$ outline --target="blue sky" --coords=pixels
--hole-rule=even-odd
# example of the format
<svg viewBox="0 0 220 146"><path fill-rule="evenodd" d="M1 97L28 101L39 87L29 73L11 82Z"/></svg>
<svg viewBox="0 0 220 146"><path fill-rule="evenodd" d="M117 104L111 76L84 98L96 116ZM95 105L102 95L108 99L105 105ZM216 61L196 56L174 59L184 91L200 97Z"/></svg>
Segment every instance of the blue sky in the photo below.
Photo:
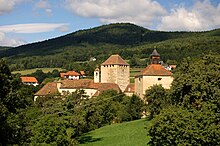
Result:
<svg viewBox="0 0 220 146"><path fill-rule="evenodd" d="M148 29L170 31L200 31L209 30L217 28L220 28L220 0L127 0L129 1L121 0L0 0L0 46L18 46L24 44L40 41L64 35L78 30L91 28L105 24L120 22L130 22L144 27Z"/></svg>

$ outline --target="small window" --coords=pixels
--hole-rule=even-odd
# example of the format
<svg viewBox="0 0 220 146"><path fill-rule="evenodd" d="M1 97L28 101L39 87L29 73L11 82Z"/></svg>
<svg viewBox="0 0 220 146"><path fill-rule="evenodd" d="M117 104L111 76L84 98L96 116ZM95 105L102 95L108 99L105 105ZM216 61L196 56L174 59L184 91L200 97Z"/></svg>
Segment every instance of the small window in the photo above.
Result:
<svg viewBox="0 0 220 146"><path fill-rule="evenodd" d="M158 78L158 81L162 80L162 78Z"/></svg>

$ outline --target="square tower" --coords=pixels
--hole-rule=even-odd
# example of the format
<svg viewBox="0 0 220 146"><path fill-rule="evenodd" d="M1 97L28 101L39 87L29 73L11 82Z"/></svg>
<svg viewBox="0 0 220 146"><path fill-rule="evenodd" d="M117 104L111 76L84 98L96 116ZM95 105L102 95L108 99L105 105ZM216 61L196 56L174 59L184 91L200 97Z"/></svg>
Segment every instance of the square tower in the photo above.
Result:
<svg viewBox="0 0 220 146"><path fill-rule="evenodd" d="M122 92L126 89L127 86L130 82L130 68L129 64L125 61L118 55L111 55L103 64L102 62L101 69L101 82L104 83L114 83L118 84L119 88L123 91Z"/></svg>

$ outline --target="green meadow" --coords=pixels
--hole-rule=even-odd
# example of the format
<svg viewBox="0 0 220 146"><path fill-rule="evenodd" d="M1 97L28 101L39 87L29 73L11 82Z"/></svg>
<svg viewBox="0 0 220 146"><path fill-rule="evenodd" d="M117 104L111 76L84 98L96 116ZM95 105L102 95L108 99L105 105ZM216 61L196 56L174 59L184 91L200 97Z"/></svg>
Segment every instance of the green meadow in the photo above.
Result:
<svg viewBox="0 0 220 146"><path fill-rule="evenodd" d="M20 73L22 75L26 75L31 74L35 72L37 71L35 70L41 70L45 73L52 72L54 70L56 70L61 71L65 69L57 68L36 68L34 69L30 69L19 71L15 71L11 73L13 74Z"/></svg>
<svg viewBox="0 0 220 146"><path fill-rule="evenodd" d="M145 134L147 133L145 127L151 122L145 119L140 119L142 120L130 121L132 122L127 122L116 124L108 125L90 132L83 135L79 138L80 144L81 142L80 146L146 146L150 138Z"/></svg>

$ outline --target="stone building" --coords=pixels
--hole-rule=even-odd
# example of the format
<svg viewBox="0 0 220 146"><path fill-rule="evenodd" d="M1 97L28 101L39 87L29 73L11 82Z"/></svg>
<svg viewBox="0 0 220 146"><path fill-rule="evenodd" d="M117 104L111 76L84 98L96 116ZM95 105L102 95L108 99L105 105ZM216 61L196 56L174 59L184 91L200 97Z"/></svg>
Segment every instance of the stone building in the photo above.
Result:
<svg viewBox="0 0 220 146"><path fill-rule="evenodd" d="M114 83L118 85L122 92L124 92L124 91L130 82L130 68L129 64L122 59L119 55L111 55L106 61L101 64L101 83Z"/></svg>
<svg viewBox="0 0 220 146"><path fill-rule="evenodd" d="M164 68L160 63L159 65L160 57L160 56L156 49L155 49L150 56L151 60L151 64L148 66L138 74L135 77L135 94L139 96L142 100L146 90L150 87L157 84L157 85L161 84L165 89L169 89L173 80L172 73Z"/></svg>

